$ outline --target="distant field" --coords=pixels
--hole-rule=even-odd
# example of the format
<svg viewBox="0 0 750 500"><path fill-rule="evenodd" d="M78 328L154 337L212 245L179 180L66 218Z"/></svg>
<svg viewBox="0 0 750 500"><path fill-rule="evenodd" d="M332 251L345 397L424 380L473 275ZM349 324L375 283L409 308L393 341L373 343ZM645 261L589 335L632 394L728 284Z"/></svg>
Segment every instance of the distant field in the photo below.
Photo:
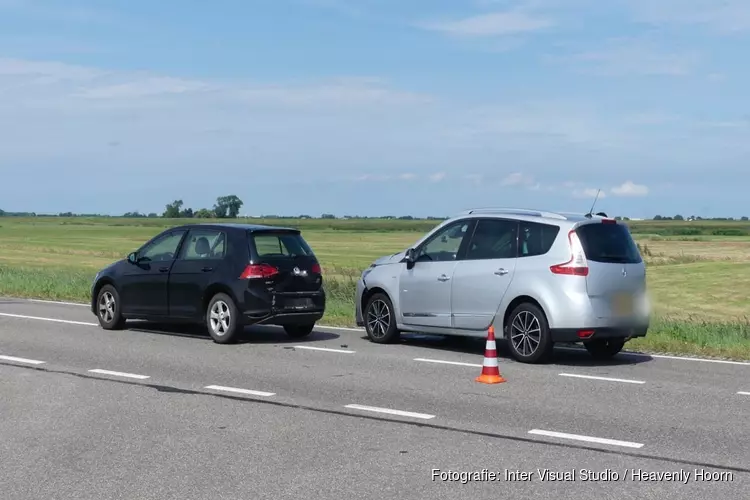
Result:
<svg viewBox="0 0 750 500"><path fill-rule="evenodd" d="M750 358L750 222L631 221L630 226L648 266L648 284L655 303L657 317L648 337L631 343L629 348L665 352L699 354L742 359ZM0 218L0 294L51 299L87 301L91 281L96 271L139 247L143 242L166 227L186 223L186 219L58 218L7 218ZM353 320L354 280L375 258L405 249L440 221L383 220L251 219L253 223L300 227L323 265L331 300L325 323L349 326Z"/></svg>

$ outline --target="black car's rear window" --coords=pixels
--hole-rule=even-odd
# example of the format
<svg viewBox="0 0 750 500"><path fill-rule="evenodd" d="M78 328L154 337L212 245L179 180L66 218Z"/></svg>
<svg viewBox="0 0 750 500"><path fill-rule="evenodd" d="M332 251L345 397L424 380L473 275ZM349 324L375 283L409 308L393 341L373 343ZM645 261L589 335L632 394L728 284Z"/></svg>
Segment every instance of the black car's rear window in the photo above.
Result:
<svg viewBox="0 0 750 500"><path fill-rule="evenodd" d="M314 256L313 252L301 235L296 233L280 232L252 232L251 239L257 253L258 257L285 257L308 256Z"/></svg>
<svg viewBox="0 0 750 500"><path fill-rule="evenodd" d="M638 263L642 261L639 251L626 226L622 224L591 223L579 227L576 231L588 260L604 263Z"/></svg>

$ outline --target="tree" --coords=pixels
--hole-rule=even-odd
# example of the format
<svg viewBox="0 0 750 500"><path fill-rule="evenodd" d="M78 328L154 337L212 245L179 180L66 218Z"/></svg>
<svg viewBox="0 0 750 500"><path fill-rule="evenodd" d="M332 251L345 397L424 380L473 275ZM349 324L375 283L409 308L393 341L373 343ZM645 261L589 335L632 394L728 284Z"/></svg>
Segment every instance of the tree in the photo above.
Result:
<svg viewBox="0 0 750 500"><path fill-rule="evenodd" d="M194 215L192 208L187 208L181 211L179 216L182 218L192 218Z"/></svg>
<svg viewBox="0 0 750 500"><path fill-rule="evenodd" d="M171 203L166 205L166 209L162 216L165 218L180 218L180 210L183 205L183 200L176 200Z"/></svg>
<svg viewBox="0 0 750 500"><path fill-rule="evenodd" d="M684 220L683 216L678 214L679 215L674 216L673 220L680 220L680 221Z"/></svg>
<svg viewBox="0 0 750 500"><path fill-rule="evenodd" d="M205 208L201 208L195 212L194 217L199 218L213 218L215 214L211 211Z"/></svg>
<svg viewBox="0 0 750 500"><path fill-rule="evenodd" d="M217 218L236 218L239 214L240 210L244 203L240 198L235 195L229 195L227 196L222 196L217 198L217 202L214 206L214 213Z"/></svg>

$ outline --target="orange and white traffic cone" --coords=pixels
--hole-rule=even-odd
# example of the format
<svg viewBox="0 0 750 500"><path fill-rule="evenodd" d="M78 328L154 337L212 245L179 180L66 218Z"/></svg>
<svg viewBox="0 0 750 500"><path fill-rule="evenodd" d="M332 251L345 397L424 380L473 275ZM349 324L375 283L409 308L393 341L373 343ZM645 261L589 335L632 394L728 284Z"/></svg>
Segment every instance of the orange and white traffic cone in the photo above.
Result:
<svg viewBox="0 0 750 500"><path fill-rule="evenodd" d="M504 383L506 381L501 375L499 370L494 331L494 326L489 327L482 372L481 375L475 379L478 382L488 384Z"/></svg>

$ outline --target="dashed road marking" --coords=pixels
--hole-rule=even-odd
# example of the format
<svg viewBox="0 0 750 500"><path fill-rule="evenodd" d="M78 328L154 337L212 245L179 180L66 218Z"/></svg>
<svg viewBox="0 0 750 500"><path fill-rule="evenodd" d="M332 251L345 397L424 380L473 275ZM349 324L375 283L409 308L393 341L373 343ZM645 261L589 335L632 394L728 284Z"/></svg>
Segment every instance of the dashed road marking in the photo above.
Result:
<svg viewBox="0 0 750 500"><path fill-rule="evenodd" d="M13 362L29 364L37 365L46 363L43 361L35 360L17 357L2 355L0 355L0 360L3 360Z"/></svg>
<svg viewBox="0 0 750 500"><path fill-rule="evenodd" d="M750 396L750 392L746 392L740 391L736 394L741 395L745 395Z"/></svg>
<svg viewBox="0 0 750 500"><path fill-rule="evenodd" d="M559 376L577 378L596 380L616 382L636 384L645 384L645 381L615 378L596 376L566 373L560 373Z"/></svg>
<svg viewBox="0 0 750 500"><path fill-rule="evenodd" d="M534 429L528 432L530 434L564 439L568 439L587 442L632 448L642 448L645 444L632 442L601 438L591 436L571 434L537 429Z"/></svg>
<svg viewBox="0 0 750 500"><path fill-rule="evenodd" d="M434 363L460 366L473 367L477 367L481 368L483 366L480 364L470 363L450 361L434 359L426 358L414 358L414 361Z"/></svg>
<svg viewBox="0 0 750 500"><path fill-rule="evenodd" d="M92 373L106 375L128 378L143 380L150 378L149 376L129 373L99 369L92 369L87 372Z"/></svg>
<svg viewBox="0 0 750 500"><path fill-rule="evenodd" d="M299 349L319 351L328 352L343 353L352 354L356 352L351 350L336 349L332 348L328 348L309 346L305 346L295 345L294 348Z"/></svg>
<svg viewBox="0 0 750 500"><path fill-rule="evenodd" d="M380 413L389 414L399 416L423 419L431 419L435 418L435 415L411 412L393 409L384 408L367 406L355 404L344 405L345 408Z"/></svg>
<svg viewBox="0 0 750 500"><path fill-rule="evenodd" d="M268 392L258 391L246 389L230 387L214 385L210 385L203 388L206 389L227 392L235 393L239 394L266 397L274 396L276 393Z"/></svg>
<svg viewBox="0 0 750 500"><path fill-rule="evenodd" d="M99 326L98 323L83 322L79 321L66 320L54 318L41 317L24 315L7 313L0 313L0 316L21 319L35 320L68 324L87 326Z"/></svg>

